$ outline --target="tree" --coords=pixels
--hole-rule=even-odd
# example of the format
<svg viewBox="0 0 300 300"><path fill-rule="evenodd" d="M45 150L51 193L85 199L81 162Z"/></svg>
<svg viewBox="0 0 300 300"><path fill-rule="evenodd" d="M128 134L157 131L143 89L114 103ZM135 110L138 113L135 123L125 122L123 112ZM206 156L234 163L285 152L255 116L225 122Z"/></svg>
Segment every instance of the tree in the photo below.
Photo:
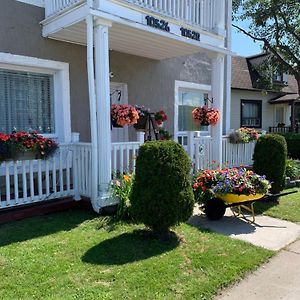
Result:
<svg viewBox="0 0 300 300"><path fill-rule="evenodd" d="M233 0L234 20L250 20L251 24L249 28L245 29L235 24L232 25L243 33L252 38L253 40L263 42L264 50L272 55L269 62L272 66L274 71L287 72L295 77L298 85L298 99L300 99L300 2L293 0ZM294 127L293 120L294 119L292 115L292 127Z"/></svg>

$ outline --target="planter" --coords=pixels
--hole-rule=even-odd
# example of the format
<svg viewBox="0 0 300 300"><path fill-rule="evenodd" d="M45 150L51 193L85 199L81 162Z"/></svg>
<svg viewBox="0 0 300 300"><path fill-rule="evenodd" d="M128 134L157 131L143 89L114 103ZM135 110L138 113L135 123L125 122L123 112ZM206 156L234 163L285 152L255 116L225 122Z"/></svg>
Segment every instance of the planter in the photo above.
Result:
<svg viewBox="0 0 300 300"><path fill-rule="evenodd" d="M202 122L201 121L200 126L208 126L211 125L207 122Z"/></svg>
<svg viewBox="0 0 300 300"><path fill-rule="evenodd" d="M122 126L118 124L117 124L116 120L112 119L111 122L112 127L117 128L123 128L123 126Z"/></svg>
<svg viewBox="0 0 300 300"><path fill-rule="evenodd" d="M264 197L266 195L264 194L246 195L240 195L229 193L227 194L217 194L216 197L222 200L226 203L237 203L250 201L255 200L257 200Z"/></svg>
<svg viewBox="0 0 300 300"><path fill-rule="evenodd" d="M41 159L43 158L40 153L29 151L27 152L21 152L15 153L12 157L12 158L6 160L32 160Z"/></svg>
<svg viewBox="0 0 300 300"><path fill-rule="evenodd" d="M138 123L134 124L134 128L137 130L144 130L146 129L147 121L147 117L145 116L141 117L140 117L137 122Z"/></svg>

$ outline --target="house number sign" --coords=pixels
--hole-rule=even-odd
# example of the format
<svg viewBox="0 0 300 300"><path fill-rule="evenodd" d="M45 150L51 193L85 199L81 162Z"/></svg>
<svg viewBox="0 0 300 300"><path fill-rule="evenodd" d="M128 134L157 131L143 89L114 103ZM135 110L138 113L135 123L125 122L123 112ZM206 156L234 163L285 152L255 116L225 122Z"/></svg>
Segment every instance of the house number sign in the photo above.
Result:
<svg viewBox="0 0 300 300"><path fill-rule="evenodd" d="M163 30L167 32L171 32L170 31L169 23L167 21L150 16L147 16L145 17L147 25L148 26Z"/></svg>
<svg viewBox="0 0 300 300"><path fill-rule="evenodd" d="M170 23L162 19L158 19L152 16L148 15L146 16L145 17L146 21L146 25L154 28L158 29L168 32L172 31L171 30L169 24ZM200 41L200 33L183 27L182 27L178 30L177 34L175 31L174 33L178 35L180 34L181 36L198 41Z"/></svg>

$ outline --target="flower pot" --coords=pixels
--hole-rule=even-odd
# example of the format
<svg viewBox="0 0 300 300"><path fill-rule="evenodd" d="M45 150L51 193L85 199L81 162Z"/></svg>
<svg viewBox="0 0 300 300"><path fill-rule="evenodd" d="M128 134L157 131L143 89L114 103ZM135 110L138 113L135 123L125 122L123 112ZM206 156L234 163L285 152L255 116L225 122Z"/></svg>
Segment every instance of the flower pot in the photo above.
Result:
<svg viewBox="0 0 300 300"><path fill-rule="evenodd" d="M158 128L162 128L164 124L164 122L160 121L158 122L156 122Z"/></svg>
<svg viewBox="0 0 300 300"><path fill-rule="evenodd" d="M137 130L144 130L146 129L147 121L147 117L145 116L143 116L139 118L136 124L134 124L134 128Z"/></svg>
<svg viewBox="0 0 300 300"><path fill-rule="evenodd" d="M27 151L29 152L18 152L14 154L10 160L32 160L41 159L42 157L40 153L31 151Z"/></svg>
<svg viewBox="0 0 300 300"><path fill-rule="evenodd" d="M207 122L202 122L201 121L200 126L208 126L211 125Z"/></svg>
<svg viewBox="0 0 300 300"><path fill-rule="evenodd" d="M118 124L117 124L116 120L112 119L111 121L112 127L117 128L123 128L123 126L122 126Z"/></svg>

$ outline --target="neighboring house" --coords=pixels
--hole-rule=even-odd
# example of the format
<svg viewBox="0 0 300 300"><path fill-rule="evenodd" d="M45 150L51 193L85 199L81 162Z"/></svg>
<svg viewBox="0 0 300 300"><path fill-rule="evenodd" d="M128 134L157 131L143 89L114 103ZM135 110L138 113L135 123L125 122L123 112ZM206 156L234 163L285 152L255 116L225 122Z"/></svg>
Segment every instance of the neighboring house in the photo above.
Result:
<svg viewBox="0 0 300 300"><path fill-rule="evenodd" d="M193 107L203 105L205 96L215 99L213 105L219 108L223 117L224 87L229 86L231 9L231 0L140 0L7 0L1 3L0 20L0 131L9 132L13 129L22 130L34 129L45 135L57 139L61 144L58 162L17 162L12 165L8 162L1 165L2 183L0 191L4 200L0 202L0 208L71 195L77 198L84 195L91 198L93 206L96 211L109 204L108 193L112 171L118 166L122 169L134 157L141 140L136 143L136 134L132 128L116 129L111 130L110 119L110 102L145 105L153 111L164 109L170 117L166 127L185 144L183 138L188 131L201 129L192 125L191 114ZM218 162L222 161L222 121L211 130L213 146L209 155ZM80 144L70 143L76 141L74 132L80 133ZM225 93L226 99L230 96Z"/></svg>
<svg viewBox="0 0 300 300"><path fill-rule="evenodd" d="M291 122L291 104L298 99L297 88L297 84L295 78L286 74L273 76L274 83L282 89L274 91L266 91L256 87L257 79L259 75L253 67L261 61L265 57L264 53L249 57L232 57L232 67L231 118L231 128L236 129L243 126L252 127L267 131L278 132L285 132L290 130ZM296 102L296 119L300 120L300 111Z"/></svg>

